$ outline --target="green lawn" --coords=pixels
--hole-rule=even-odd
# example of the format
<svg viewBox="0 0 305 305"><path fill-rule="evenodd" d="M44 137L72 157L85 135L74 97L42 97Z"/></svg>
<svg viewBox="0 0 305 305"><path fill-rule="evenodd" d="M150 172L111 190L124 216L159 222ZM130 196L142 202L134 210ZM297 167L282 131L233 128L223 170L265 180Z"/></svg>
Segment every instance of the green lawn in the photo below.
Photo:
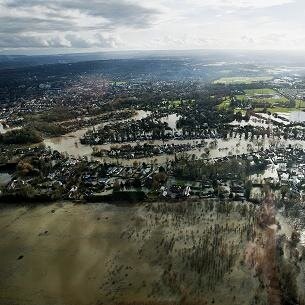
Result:
<svg viewBox="0 0 305 305"><path fill-rule="evenodd" d="M273 113L287 113L295 111L304 110L302 109L293 108L281 107L275 107L271 108L267 108L267 111ZM255 111L259 112L263 111L263 108L255 108Z"/></svg>
<svg viewBox="0 0 305 305"><path fill-rule="evenodd" d="M111 81L110 84L113 85L124 85L128 82L122 81Z"/></svg>
<svg viewBox="0 0 305 305"><path fill-rule="evenodd" d="M218 110L226 110L230 107L231 103L230 99L225 99L222 103L217 106Z"/></svg>
<svg viewBox="0 0 305 305"><path fill-rule="evenodd" d="M269 76L262 76L260 77L223 77L213 82L216 84L250 84L255 82L259 82L271 80L273 78Z"/></svg>
<svg viewBox="0 0 305 305"><path fill-rule="evenodd" d="M175 100L173 101L169 101L169 103L170 107L175 108L179 107L181 105L181 101L179 100Z"/></svg>
<svg viewBox="0 0 305 305"><path fill-rule="evenodd" d="M296 103L296 108L305 108L305 101L301 100L297 100Z"/></svg>
<svg viewBox="0 0 305 305"><path fill-rule="evenodd" d="M294 111L298 111L297 110L296 108L291 108L279 107L275 107L273 108L268 108L267 110L272 113L277 113L279 112L286 113Z"/></svg>
<svg viewBox="0 0 305 305"><path fill-rule="evenodd" d="M168 105L168 107L174 109L180 107L182 105L184 105L193 106L195 102L195 100L173 100L169 101L166 101L166 102Z"/></svg>
<svg viewBox="0 0 305 305"><path fill-rule="evenodd" d="M261 88L259 89L253 89L245 90L245 94L241 95L237 95L235 96L237 100L242 101L247 100L251 100L253 104L258 103L265 103L269 105L274 105L278 106L279 105L284 106L288 103L288 99L284 97L274 90L270 88ZM269 97L263 98L259 97L259 95L273 95L273 97L267 98Z"/></svg>
<svg viewBox="0 0 305 305"><path fill-rule="evenodd" d="M270 88L261 88L259 89L251 89L245 90L245 94L249 95L264 94L275 94L273 95L279 94L276 91Z"/></svg>

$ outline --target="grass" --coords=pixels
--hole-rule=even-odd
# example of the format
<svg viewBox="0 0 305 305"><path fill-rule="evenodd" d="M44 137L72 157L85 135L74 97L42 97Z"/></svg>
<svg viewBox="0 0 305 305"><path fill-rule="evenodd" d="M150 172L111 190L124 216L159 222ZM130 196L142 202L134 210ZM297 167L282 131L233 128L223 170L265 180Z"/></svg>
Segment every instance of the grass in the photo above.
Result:
<svg viewBox="0 0 305 305"><path fill-rule="evenodd" d="M124 81L113 81L109 83L112 85L124 85L127 83Z"/></svg>
<svg viewBox="0 0 305 305"><path fill-rule="evenodd" d="M297 111L299 109L293 108L277 107L273 107L275 108L268 108L267 110L272 113L279 113L277 112L288 113L293 111Z"/></svg>
<svg viewBox="0 0 305 305"><path fill-rule="evenodd" d="M179 107L181 107L182 103L184 105L188 105L190 106L194 105L194 100L182 100L184 101L178 100L173 100L171 101L167 101L167 102L169 106L169 108L175 109Z"/></svg>
<svg viewBox="0 0 305 305"><path fill-rule="evenodd" d="M235 115L236 113L241 112L243 116L245 116L247 112L246 110L237 108L235 109L234 110Z"/></svg>
<svg viewBox="0 0 305 305"><path fill-rule="evenodd" d="M288 106L288 99L284 97L274 90L270 88L260 88L258 89L251 89L245 90L245 94L241 95L236 95L235 98L240 101L249 101L252 105L257 110L256 104L263 104L268 105L271 110L271 112L278 112L273 110L279 108L283 109L287 109L286 113L290 110L284 106ZM272 97L268 97L260 98L259 95L269 95ZM305 101L304 103L304 108L305 106Z"/></svg>
<svg viewBox="0 0 305 305"><path fill-rule="evenodd" d="M273 77L266 76L262 76L260 77L223 77L213 82L216 84L250 84L255 82L259 82L271 80L272 78Z"/></svg>
<svg viewBox="0 0 305 305"><path fill-rule="evenodd" d="M169 103L170 107L175 108L179 107L181 104L181 100L176 100L172 101L169 101Z"/></svg>
<svg viewBox="0 0 305 305"><path fill-rule="evenodd" d="M296 102L296 106L295 107L299 109L301 108L305 108L305 101L303 100L297 100Z"/></svg>
<svg viewBox="0 0 305 305"><path fill-rule="evenodd" d="M293 108L289 107L291 108L285 107L275 107L271 108L267 108L267 111L273 113L287 113L295 111L299 111L301 109ZM263 111L263 108L255 108L255 111L260 112L258 111Z"/></svg>
<svg viewBox="0 0 305 305"><path fill-rule="evenodd" d="M274 95L279 94L276 91L270 88L262 88L258 89L251 89L245 90L246 95L251 95L262 94L266 95L267 94Z"/></svg>
<svg viewBox="0 0 305 305"><path fill-rule="evenodd" d="M230 107L231 103L230 99L225 99L222 103L217 106L217 109L220 110L226 110Z"/></svg>

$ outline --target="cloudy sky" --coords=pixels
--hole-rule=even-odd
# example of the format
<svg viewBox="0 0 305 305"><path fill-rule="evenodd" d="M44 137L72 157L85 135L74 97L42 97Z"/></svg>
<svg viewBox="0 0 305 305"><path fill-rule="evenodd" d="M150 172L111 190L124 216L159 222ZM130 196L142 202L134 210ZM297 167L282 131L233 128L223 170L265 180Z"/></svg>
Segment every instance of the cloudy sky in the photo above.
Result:
<svg viewBox="0 0 305 305"><path fill-rule="evenodd" d="M34 53L83 52L103 50L150 50L173 49L282 49L305 50L305 0L299 0L0 0L0 52L11 53Z"/></svg>

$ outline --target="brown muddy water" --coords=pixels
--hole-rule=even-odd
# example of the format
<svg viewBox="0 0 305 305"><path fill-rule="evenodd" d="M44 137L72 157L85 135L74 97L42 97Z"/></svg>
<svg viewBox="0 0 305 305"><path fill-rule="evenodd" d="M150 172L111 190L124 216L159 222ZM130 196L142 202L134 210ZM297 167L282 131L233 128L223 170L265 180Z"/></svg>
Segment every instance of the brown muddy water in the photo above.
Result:
<svg viewBox="0 0 305 305"><path fill-rule="evenodd" d="M106 272L115 257L120 256L127 257L125 263L136 254L129 243L120 240L120 235L124 228L129 222L134 213L134 208L129 208L104 205L84 205L74 206L71 202L33 208L5 208L0 211L1 240L0 245L1 250L0 259L0 305L16 304L20 305L29 304L96 304L98 300L104 300L102 285L105 281ZM143 263L139 265L138 274L141 278L152 277L152 271Z"/></svg>
<svg viewBox="0 0 305 305"><path fill-rule="evenodd" d="M178 302L183 297L191 295L208 301L208 304L249 304L258 292L264 299L264 292L260 290L258 280L251 269L241 264L247 242L240 230L251 226L247 219L236 212L226 215L217 215L209 209L205 202L189 203L186 210L182 213L185 203L175 204L152 204L153 208L138 205L126 206L99 204L75 205L67 201L50 205L31 208L25 207L2 207L0 211L0 305L81 305L116 304L121 301L157 301ZM194 269L201 260L193 266L189 265L195 254L200 256L204 252L212 263L203 262L207 272L201 275ZM233 264L228 270L226 257L218 262L217 250L222 255L233 255ZM213 236L219 241L221 249L211 245ZM217 224L228 228L218 233ZM215 276L223 273L223 279L215 281Z"/></svg>
<svg viewBox="0 0 305 305"><path fill-rule="evenodd" d="M142 162L164 164L168 161L172 160L176 157L173 155L163 155L146 158L125 160L127 159L99 158L92 157L93 149L104 149L109 150L113 146L120 146L121 144L109 144L92 146L88 145L84 145L80 143L80 139L84 136L87 131L92 129L94 127L86 127L59 137L48 138L44 140L45 146L58 151L61 153L66 153L71 156L76 157L87 157L90 159L99 160L103 162L111 162L121 164L126 166L131 165L135 162L142 163ZM250 139L245 139L244 136L241 138L231 138L226 140L220 139L216 139L216 142L212 139L205 140L205 141L210 152L208 156L210 159L219 158L247 153L276 146L286 146L289 144L305 147L305 141L293 141L281 139L260 139L251 141ZM137 144L143 144L148 142L155 145L170 144L193 144L201 142L201 139L195 139L193 140L170 140L165 142L159 141L147 141L127 142L123 144L131 144L133 146ZM248 125L268 127L269 126L264 120L251 117L250 122L233 122L232 125L237 125L244 126ZM161 121L168 123L170 127L176 131L176 123L179 118L178 114L171 114L162 118ZM194 155L198 158L206 157L204 147L187 152L185 154ZM144 118L151 114L149 111L138 110L136 115L131 119L135 120L139 120ZM108 123L102 123L94 126L96 129ZM215 145L211 146L211 142L215 142ZM128 121L129 119L122 121Z"/></svg>

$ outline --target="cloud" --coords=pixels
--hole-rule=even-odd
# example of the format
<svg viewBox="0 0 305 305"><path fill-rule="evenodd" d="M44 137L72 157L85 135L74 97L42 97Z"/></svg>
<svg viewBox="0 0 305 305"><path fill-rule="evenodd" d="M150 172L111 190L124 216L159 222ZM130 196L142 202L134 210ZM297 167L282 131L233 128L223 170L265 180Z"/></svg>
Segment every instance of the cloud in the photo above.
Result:
<svg viewBox="0 0 305 305"><path fill-rule="evenodd" d="M166 6L172 6L176 5L176 7L193 8L199 8L222 9L226 8L227 9L234 9L265 8L270 7L281 6L287 4L291 4L296 2L296 0L155 0L159 3Z"/></svg>
<svg viewBox="0 0 305 305"><path fill-rule="evenodd" d="M33 30L40 32L44 30L63 30L80 29L105 29L114 28L121 26L144 28L149 26L154 18L158 13L157 9L144 7L140 4L135 3L124 0L91 0L89 4L83 0L52 0L48 1L42 0L0 0L0 12L1 24L0 31L3 32L21 32Z"/></svg>
<svg viewBox="0 0 305 305"><path fill-rule="evenodd" d="M207 1L202 1L202 3L208 6L216 7L220 7L220 8L224 7L233 8L262 8L278 6L279 6L296 2L293 0L219 0L211 1L213 0L209 0Z"/></svg>
<svg viewBox="0 0 305 305"><path fill-rule="evenodd" d="M91 36L83 36L80 34L71 33L65 34L57 34L59 33L51 35L31 34L26 34L10 35L0 34L0 48L10 49L21 48L70 48L79 49L96 47L109 49L117 47L120 43L118 39L109 35L98 33Z"/></svg>
<svg viewBox="0 0 305 305"><path fill-rule="evenodd" d="M305 47L305 42L303 42L305 23L303 16L305 9L304 0L144 0L4 0L0 0L0 49L32 48L43 49L49 48L102 49L177 49L208 48L234 48L238 49L249 48L301 48Z"/></svg>
<svg viewBox="0 0 305 305"><path fill-rule="evenodd" d="M118 39L110 35L106 35L101 33L97 33L91 37L85 38L80 35L76 34L67 34L65 37L66 40L69 41L69 47L76 48L89 48L94 47L105 48L109 49L110 48L116 48L120 43Z"/></svg>
<svg viewBox="0 0 305 305"><path fill-rule="evenodd" d="M141 3L125 0L92 0L89 2L82 0L0 0L0 48L39 47L48 47L53 48L60 47L75 48L88 48L92 47L107 48L115 48L118 44L118 39L114 32L120 28L143 29L148 28L159 13L155 8L144 7Z"/></svg>
<svg viewBox="0 0 305 305"><path fill-rule="evenodd" d="M15 35L11 36L0 34L0 48L27 48L31 47L31 48L60 47L66 47L69 45L63 40L62 40L58 37L51 37L45 38L40 36L34 35Z"/></svg>

